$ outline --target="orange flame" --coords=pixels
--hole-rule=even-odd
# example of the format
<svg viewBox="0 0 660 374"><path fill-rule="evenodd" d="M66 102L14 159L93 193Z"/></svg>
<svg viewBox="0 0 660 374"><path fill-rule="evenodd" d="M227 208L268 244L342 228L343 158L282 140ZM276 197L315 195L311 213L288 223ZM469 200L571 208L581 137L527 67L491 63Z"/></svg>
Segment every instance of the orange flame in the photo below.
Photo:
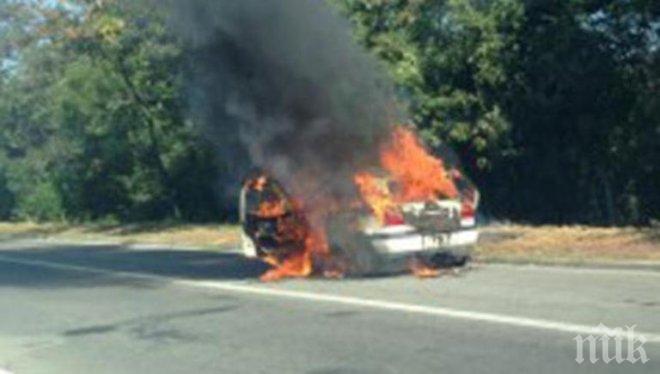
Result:
<svg viewBox="0 0 660 374"><path fill-rule="evenodd" d="M386 185L383 185L383 182L373 175L366 172L355 174L354 181L357 186L364 201L370 208L372 212L379 222L384 222L386 213L396 206Z"/></svg>
<svg viewBox="0 0 660 374"><path fill-rule="evenodd" d="M413 258L408 261L408 267L411 273L415 276L419 278L434 278L440 276L440 270L426 263L422 260L418 258Z"/></svg>
<svg viewBox="0 0 660 374"><path fill-rule="evenodd" d="M390 141L381 148L380 158L381 166L388 174L390 178L398 187L397 191L392 192L385 183L373 174L366 172L357 173L354 179L363 200L369 207L376 218L382 223L385 219L387 212L396 209L396 204L424 200L432 200L444 197L456 197L458 193L453 181L445 170L442 160L431 155L421 143L414 132L402 126L394 127Z"/></svg>
<svg viewBox="0 0 660 374"><path fill-rule="evenodd" d="M381 150L381 165L401 188L394 200L401 202L435 199L442 197L452 198L457 196L458 192L451 178L445 170L442 160L431 155L420 142L415 133L405 127L399 126L394 128L391 141Z"/></svg>
<svg viewBox="0 0 660 374"><path fill-rule="evenodd" d="M273 218L281 216L286 213L286 202L283 200L276 200L274 201L266 201L261 203L258 210L257 215L264 218Z"/></svg>
<svg viewBox="0 0 660 374"><path fill-rule="evenodd" d="M416 201L456 197L458 193L451 177L445 170L442 160L432 156L422 144L413 131L403 126L393 127L390 140L382 145L380 155L381 169L387 174L384 179L366 171L355 173L353 181L357 187L363 204L369 208L376 219L383 224L389 212L398 210L398 204ZM305 213L306 226L302 227L280 218L286 211L286 201L263 202L259 208L258 216L278 219L278 230L283 236L296 237L301 244L299 249L292 252L283 258L269 257L264 260L274 266L260 277L261 281L274 281L290 277L306 277L312 274L315 265L323 264L323 275L330 277L342 277L346 265L332 262L325 226L326 220L332 213L353 207L350 203L342 205L335 201L319 199L322 201L292 201L292 210ZM408 264L410 269L418 277L436 277L439 271L419 261L414 261ZM252 188L263 190L266 180L264 176L253 181ZM314 178L301 178L306 184L315 183ZM389 180L398 188L390 192Z"/></svg>
<svg viewBox="0 0 660 374"><path fill-rule="evenodd" d="M252 179L251 179L246 182L246 186L252 188L257 191L263 191L264 188L268 180L268 178L264 175L262 175L256 178Z"/></svg>
<svg viewBox="0 0 660 374"><path fill-rule="evenodd" d="M315 261L328 257L330 252L324 225L325 215L320 214L317 210L306 211L297 203L293 203L294 207L296 211L304 211L306 212L307 226L301 226L299 222L293 221L287 221L281 218L278 219L278 231L282 238L286 238L293 239L301 243L301 247L293 252L282 258L270 257L265 260L275 268L269 270L260 277L260 280L268 282L280 280L286 278L297 278L310 276L313 271ZM328 274L338 278L341 274L328 269ZM260 209L268 210L268 201L261 204Z"/></svg>
<svg viewBox="0 0 660 374"><path fill-rule="evenodd" d="M261 275L260 280L264 282L268 282L280 280L285 278L298 277L306 277L311 275L313 268L312 266L311 251L298 251L292 254L282 261L272 257L268 257L264 260L275 267Z"/></svg>

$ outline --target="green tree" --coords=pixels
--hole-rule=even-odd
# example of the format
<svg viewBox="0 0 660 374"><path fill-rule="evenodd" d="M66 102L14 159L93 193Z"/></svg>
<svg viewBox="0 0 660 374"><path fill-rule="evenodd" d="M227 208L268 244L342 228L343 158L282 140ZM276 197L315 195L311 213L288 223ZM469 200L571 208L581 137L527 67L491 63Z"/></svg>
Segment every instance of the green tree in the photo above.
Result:
<svg viewBox="0 0 660 374"><path fill-rule="evenodd" d="M514 0L499 0L488 2L480 2L465 0L431 1L414 1L344 0L338 2L357 25L357 35L364 44L389 64L392 75L401 88L402 96L409 104L413 119L431 143L448 142L458 149L460 153L473 156L469 165L483 169L489 166L493 152L503 147L509 124L502 112L500 95L510 80L508 69L515 47L516 32L521 26L522 4Z"/></svg>
<svg viewBox="0 0 660 374"><path fill-rule="evenodd" d="M214 163L206 146L199 138L186 114L182 72L183 63L181 43L166 29L163 17L146 2L109 1L67 1L55 6L47 2L37 2L28 7L7 3L0 9L9 16L3 26L12 31L0 39L13 50L6 55L17 62L5 81L9 89L0 94L0 103L7 105L9 114L0 120L9 139L0 144L15 175L11 190L19 196L29 196L43 178L57 193L63 216L75 219L93 219L109 216L125 219L153 219L164 218L209 219L220 215L214 208L213 184L215 177ZM28 207L19 203L17 216L23 216ZM28 204L35 200L18 198Z"/></svg>
<svg viewBox="0 0 660 374"><path fill-rule="evenodd" d="M548 223L582 222L608 224L642 223L660 215L658 184L659 115L657 99L660 8L655 1L589 1L455 0L333 0L356 25L358 39L387 63L405 101L409 102L413 120L432 143L443 141L454 147L484 193L485 210L497 217Z"/></svg>

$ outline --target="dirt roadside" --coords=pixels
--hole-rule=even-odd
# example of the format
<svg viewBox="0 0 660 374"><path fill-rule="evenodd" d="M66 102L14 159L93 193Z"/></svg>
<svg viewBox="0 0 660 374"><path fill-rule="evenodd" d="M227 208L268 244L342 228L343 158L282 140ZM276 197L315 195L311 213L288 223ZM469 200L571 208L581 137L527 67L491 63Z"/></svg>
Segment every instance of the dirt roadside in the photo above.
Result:
<svg viewBox="0 0 660 374"><path fill-rule="evenodd" d="M575 265L606 265L649 266L660 269L660 227L640 228L604 228L581 226L551 226L495 225L481 228L480 242L474 252L477 261L490 262ZM131 244L164 245L162 246L225 250L236 247L240 241L240 228L236 225L219 225L215 224L199 225L168 223L148 223L124 225L98 224L80 225L21 223L0 223L0 240L38 239L68 242L100 242L126 245Z"/></svg>
<svg viewBox="0 0 660 374"><path fill-rule="evenodd" d="M610 228L579 226L540 226L502 225L485 227L481 229L480 241L476 251L476 257L485 262L498 262L575 265L614 265L619 264L660 267L660 227L640 228Z"/></svg>

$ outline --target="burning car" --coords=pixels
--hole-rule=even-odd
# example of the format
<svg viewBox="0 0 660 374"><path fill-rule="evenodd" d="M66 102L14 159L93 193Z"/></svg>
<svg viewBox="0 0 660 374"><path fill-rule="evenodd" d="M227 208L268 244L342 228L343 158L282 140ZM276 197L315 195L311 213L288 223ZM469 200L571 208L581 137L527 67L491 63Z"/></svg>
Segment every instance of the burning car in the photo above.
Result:
<svg viewBox="0 0 660 374"><path fill-rule="evenodd" d="M316 271L328 276L335 276L347 273L370 273L388 268L387 265L404 260L415 273L422 276L435 274L435 268L453 261L465 261L478 236L475 219L479 198L478 190L459 170L445 167L441 160L432 156L411 130L400 127L393 131L392 140L382 148L379 170L356 172L353 178L356 194L356 201L342 204L325 204L325 208L310 209L284 188L282 183L264 172L257 172L246 180L240 193L240 219L242 227L242 248L245 256L260 258L276 267L264 275L261 279L270 280L291 276L306 276Z"/></svg>

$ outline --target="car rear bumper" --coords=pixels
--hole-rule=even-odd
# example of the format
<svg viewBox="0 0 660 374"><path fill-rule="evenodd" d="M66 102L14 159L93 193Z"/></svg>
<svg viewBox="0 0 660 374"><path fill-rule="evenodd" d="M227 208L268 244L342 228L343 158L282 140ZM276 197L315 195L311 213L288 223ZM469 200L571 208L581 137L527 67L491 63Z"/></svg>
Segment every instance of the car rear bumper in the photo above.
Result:
<svg viewBox="0 0 660 374"><path fill-rule="evenodd" d="M405 225L401 225L364 232L375 250L383 254L401 254L425 252L432 252L446 250L458 250L462 252L466 249L476 244L478 237L478 230L474 226L462 228L452 231L428 233L422 233L418 231L413 227Z"/></svg>
<svg viewBox="0 0 660 374"><path fill-rule="evenodd" d="M421 233L411 226L405 225L401 225L364 231L364 234L371 246L379 253L385 255L403 255L417 253L445 251L449 251L463 254L469 254L469 249L477 243L479 233L475 226L461 228L453 231L428 233ZM248 257L259 257L258 251L253 240L249 238L247 234L242 233L242 250L244 255Z"/></svg>

